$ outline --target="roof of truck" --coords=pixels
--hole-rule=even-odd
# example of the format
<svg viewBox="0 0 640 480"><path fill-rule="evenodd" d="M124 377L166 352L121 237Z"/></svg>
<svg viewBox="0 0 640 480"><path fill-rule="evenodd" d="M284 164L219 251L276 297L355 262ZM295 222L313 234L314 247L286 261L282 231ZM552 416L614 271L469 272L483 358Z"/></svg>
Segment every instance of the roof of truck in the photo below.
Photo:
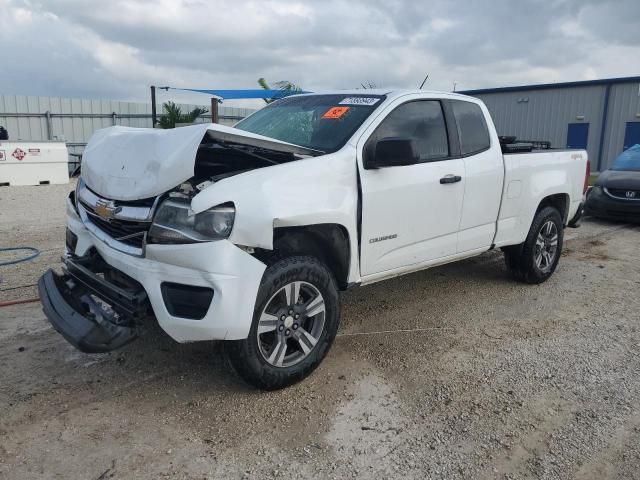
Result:
<svg viewBox="0 0 640 480"><path fill-rule="evenodd" d="M301 94L298 95L324 95L328 94L345 95L385 95L388 97L396 97L409 94L428 94L437 95L467 97L458 93L432 90L404 89L381 89L358 89L336 90L324 90Z"/></svg>

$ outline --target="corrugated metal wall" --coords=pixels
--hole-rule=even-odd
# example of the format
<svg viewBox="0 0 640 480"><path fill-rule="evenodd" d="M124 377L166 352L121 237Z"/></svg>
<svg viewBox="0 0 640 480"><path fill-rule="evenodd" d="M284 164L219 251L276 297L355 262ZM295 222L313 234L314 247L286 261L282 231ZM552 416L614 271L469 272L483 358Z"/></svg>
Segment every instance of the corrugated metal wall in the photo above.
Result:
<svg viewBox="0 0 640 480"><path fill-rule="evenodd" d="M612 85L609 100L609 110L607 123L603 145L603 165L610 165L613 160L622 152L627 122L640 122L640 84L635 83Z"/></svg>
<svg viewBox="0 0 640 480"><path fill-rule="evenodd" d="M510 92L503 92L475 95L485 102L493 117L499 135L514 135L522 139L550 141L553 147L565 148L567 144L567 132L569 123L589 123L589 129L587 149L594 171L597 163L605 86L600 86L580 87Z"/></svg>
<svg viewBox="0 0 640 480"><path fill-rule="evenodd" d="M0 124L7 129L11 140L41 141L51 139L66 140L70 153L81 153L87 141L95 130L114 125L137 127L151 127L151 105L146 103L123 102L111 100L96 100L52 97L18 96L5 95L0 97ZM219 106L220 124L232 125L254 111L250 109ZM181 105L183 111L189 111L199 105ZM199 118L201 122L210 121L210 117ZM161 106L157 107L160 115ZM46 112L50 114L47 119ZM210 106L204 106L209 110Z"/></svg>
<svg viewBox="0 0 640 480"><path fill-rule="evenodd" d="M607 84L597 85L575 86L529 90L525 87L517 91L478 93L472 94L484 101L491 113L500 135L515 135L521 139L550 140L553 147L566 148L568 125L572 123L589 123L589 128L587 148L593 171L606 170L622 151L627 122L640 122L640 85L636 82L611 84L607 116L602 149L602 158L599 163L600 144L603 114L607 88Z"/></svg>

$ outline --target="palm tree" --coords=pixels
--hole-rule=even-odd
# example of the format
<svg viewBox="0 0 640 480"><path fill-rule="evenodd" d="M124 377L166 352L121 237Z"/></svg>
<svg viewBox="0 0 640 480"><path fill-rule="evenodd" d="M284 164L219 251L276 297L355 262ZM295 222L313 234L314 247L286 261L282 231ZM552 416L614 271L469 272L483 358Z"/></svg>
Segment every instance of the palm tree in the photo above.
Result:
<svg viewBox="0 0 640 480"><path fill-rule="evenodd" d="M303 91L301 87L291 82L286 80L274 82L275 89L280 91L281 93L277 95L277 97L270 99L264 99L265 103L269 104L273 101L288 95L299 93ZM258 79L258 84L265 90L272 90L272 89L264 78L262 77Z"/></svg>
<svg viewBox="0 0 640 480"><path fill-rule="evenodd" d="M161 128L166 129L175 128L176 124L185 123L193 123L199 116L208 112L207 108L199 107L194 109L187 113L182 113L181 109L182 108L171 101L163 103L163 108L164 114L161 115L158 123Z"/></svg>

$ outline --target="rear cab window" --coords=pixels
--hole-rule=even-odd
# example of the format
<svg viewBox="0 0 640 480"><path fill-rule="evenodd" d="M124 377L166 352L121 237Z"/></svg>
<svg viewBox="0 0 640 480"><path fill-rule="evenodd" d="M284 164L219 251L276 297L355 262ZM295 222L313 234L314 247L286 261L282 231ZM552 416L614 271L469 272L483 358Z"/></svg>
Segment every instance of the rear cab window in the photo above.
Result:
<svg viewBox="0 0 640 480"><path fill-rule="evenodd" d="M454 116L457 126L462 155L467 156L477 154L490 148L490 138L485 117L479 105L475 103L457 100L453 100L451 103Z"/></svg>

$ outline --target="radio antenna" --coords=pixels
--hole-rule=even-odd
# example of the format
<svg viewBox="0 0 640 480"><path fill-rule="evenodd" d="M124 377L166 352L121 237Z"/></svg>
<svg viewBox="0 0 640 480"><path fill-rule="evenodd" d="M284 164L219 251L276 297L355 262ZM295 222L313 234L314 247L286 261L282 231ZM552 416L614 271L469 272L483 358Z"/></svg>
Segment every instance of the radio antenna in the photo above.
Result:
<svg viewBox="0 0 640 480"><path fill-rule="evenodd" d="M427 74L424 79L419 88L421 90L429 77L429 75Z"/></svg>

